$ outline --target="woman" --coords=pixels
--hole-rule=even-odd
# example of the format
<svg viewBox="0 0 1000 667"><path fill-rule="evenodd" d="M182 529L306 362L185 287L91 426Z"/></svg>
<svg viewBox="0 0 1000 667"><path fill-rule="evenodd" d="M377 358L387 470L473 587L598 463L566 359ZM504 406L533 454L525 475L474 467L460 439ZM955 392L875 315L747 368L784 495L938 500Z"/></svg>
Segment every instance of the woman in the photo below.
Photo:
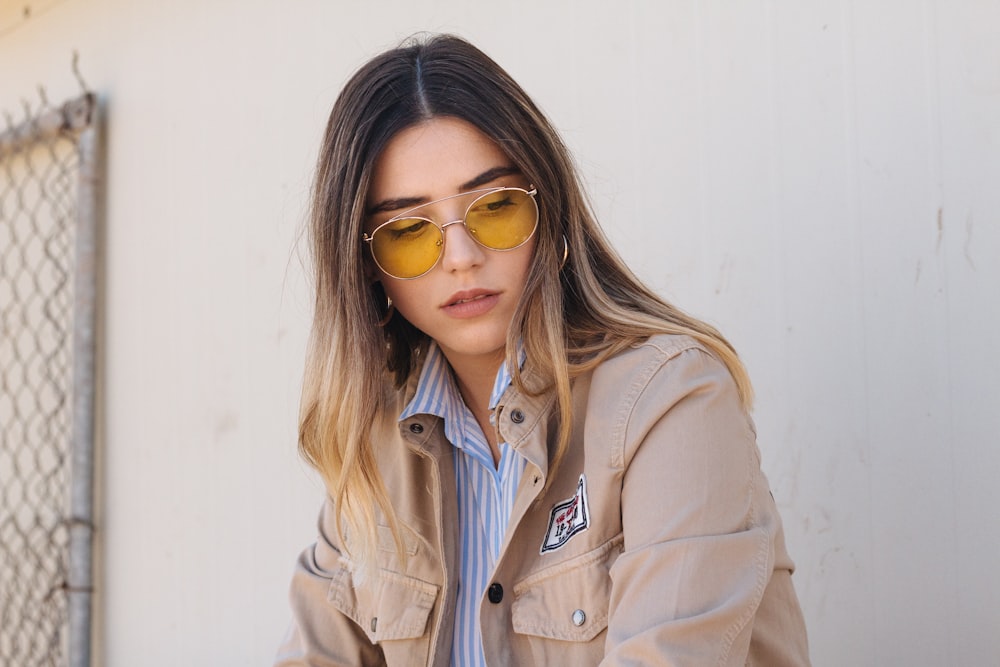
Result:
<svg viewBox="0 0 1000 667"><path fill-rule="evenodd" d="M777 511L761 469L749 410L752 389L742 364L719 332L666 303L639 282L610 248L586 203L567 150L545 117L512 79L482 52L456 37L440 36L402 46L373 58L348 83L332 109L318 163L311 226L316 285L315 316L305 375L300 433L300 451L323 477L329 491L315 544L302 554L292 584L293 627L278 656L278 665L654 665L807 665L806 638Z"/></svg>

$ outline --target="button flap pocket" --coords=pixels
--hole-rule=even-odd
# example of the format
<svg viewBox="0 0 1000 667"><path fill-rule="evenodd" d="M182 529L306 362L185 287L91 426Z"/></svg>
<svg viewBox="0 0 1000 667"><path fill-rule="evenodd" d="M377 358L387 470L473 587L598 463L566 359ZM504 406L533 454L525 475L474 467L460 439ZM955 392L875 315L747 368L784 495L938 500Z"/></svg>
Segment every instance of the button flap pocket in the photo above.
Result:
<svg viewBox="0 0 1000 667"><path fill-rule="evenodd" d="M342 558L332 576L327 599L339 610L357 623L373 643L385 640L410 639L422 636L425 632L430 612L438 595L438 586L413 577L385 570L376 571L363 577L358 576L350 562Z"/></svg>
<svg viewBox="0 0 1000 667"><path fill-rule="evenodd" d="M619 535L598 548L542 570L516 584L514 588L514 600L511 608L513 628L516 633L565 641L590 641L607 628L611 589L610 567L621 551L623 537Z"/></svg>

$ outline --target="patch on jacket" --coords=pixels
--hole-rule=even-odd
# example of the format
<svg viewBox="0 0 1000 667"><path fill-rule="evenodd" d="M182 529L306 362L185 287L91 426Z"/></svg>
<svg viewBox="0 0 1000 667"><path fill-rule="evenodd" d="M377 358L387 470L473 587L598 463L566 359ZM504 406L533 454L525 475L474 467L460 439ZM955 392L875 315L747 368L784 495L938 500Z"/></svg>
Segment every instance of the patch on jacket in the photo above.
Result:
<svg viewBox="0 0 1000 667"><path fill-rule="evenodd" d="M551 512L545 537L540 552L544 553L558 549L565 545L572 536L588 528L590 520L589 507L586 489L585 475L581 473L575 495L571 498L555 505Z"/></svg>

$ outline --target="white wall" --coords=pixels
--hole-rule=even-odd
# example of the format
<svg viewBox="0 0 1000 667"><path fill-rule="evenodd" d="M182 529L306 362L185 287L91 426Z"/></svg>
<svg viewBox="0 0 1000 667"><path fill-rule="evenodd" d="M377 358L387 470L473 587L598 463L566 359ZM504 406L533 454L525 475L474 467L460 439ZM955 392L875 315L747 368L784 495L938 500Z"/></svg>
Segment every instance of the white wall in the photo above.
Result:
<svg viewBox="0 0 1000 667"><path fill-rule="evenodd" d="M333 2L54 0L0 4L0 108L15 111L43 83L53 102L79 94L69 66L75 49L87 84L101 95L107 116L108 182L101 366L103 377L98 665L266 665L287 624L286 586L294 557L311 538L322 487L294 451L298 389L310 311L308 286L296 253L315 153L329 106L346 77L367 57L417 30L456 31L476 41L519 79L555 121L574 150L611 237L640 274L681 306L718 324L744 354L760 394L756 416L766 468L783 512L816 665L985 665L1000 656L1000 538L995 481L1000 474L1000 144L1000 3L993 1L697 2Z"/></svg>

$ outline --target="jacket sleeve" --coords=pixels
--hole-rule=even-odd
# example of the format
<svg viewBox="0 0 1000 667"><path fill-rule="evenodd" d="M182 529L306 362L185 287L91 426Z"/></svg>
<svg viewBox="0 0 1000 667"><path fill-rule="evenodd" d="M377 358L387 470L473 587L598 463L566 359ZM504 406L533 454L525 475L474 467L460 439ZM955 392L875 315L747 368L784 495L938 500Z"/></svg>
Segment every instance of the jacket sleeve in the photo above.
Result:
<svg viewBox="0 0 1000 667"><path fill-rule="evenodd" d="M621 415L617 442L624 471L621 504L624 547L611 569L612 585L605 665L751 665L751 633L768 647L766 665L808 665L804 626L790 579L792 564L785 554L779 517L762 471L752 423L740 403L735 384L724 364L700 348L690 347L678 353L664 354L664 361L630 387L628 414ZM753 627L767 590L769 598L787 600L789 605L764 604L768 628Z"/></svg>
<svg viewBox="0 0 1000 667"><path fill-rule="evenodd" d="M379 647L370 642L357 623L342 613L330 600L330 591L333 578L344 575L345 565L335 539L334 509L329 497L321 510L319 521L319 533L316 543L302 552L296 565L290 589L290 600L293 616L292 624L275 660L274 667L334 667L364 665L383 665L384 660Z"/></svg>

